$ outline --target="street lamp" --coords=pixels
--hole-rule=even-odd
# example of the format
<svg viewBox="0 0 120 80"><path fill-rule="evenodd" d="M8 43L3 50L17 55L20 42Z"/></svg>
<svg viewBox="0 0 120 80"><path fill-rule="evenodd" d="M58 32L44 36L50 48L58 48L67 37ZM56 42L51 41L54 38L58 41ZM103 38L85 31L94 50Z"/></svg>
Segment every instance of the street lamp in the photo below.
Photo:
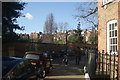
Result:
<svg viewBox="0 0 120 80"><path fill-rule="evenodd" d="M66 31L66 54L67 52L67 35L68 33L66 29Z"/></svg>

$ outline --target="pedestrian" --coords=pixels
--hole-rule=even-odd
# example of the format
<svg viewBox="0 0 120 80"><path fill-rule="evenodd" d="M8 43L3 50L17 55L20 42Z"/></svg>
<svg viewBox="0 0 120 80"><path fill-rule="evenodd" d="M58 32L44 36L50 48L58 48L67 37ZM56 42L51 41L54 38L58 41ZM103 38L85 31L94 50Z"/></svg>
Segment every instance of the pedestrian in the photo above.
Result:
<svg viewBox="0 0 120 80"><path fill-rule="evenodd" d="M64 65L68 65L68 56L65 54L62 62L66 64Z"/></svg>
<svg viewBox="0 0 120 80"><path fill-rule="evenodd" d="M76 65L79 65L80 60L81 56L80 53L80 49L81 48L77 47L76 56Z"/></svg>

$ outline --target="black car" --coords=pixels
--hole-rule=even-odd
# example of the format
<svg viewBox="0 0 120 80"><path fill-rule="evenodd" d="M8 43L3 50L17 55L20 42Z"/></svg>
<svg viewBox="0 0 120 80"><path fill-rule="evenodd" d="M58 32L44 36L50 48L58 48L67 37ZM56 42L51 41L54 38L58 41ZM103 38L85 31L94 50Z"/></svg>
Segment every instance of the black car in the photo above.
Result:
<svg viewBox="0 0 120 80"><path fill-rule="evenodd" d="M75 56L75 52L76 53L74 50L68 49L67 51L69 55L74 56Z"/></svg>
<svg viewBox="0 0 120 80"><path fill-rule="evenodd" d="M53 59L54 58L58 58L59 56L59 55L56 51L52 50L47 50L49 51L45 51L46 53L51 55Z"/></svg>
<svg viewBox="0 0 120 80"><path fill-rule="evenodd" d="M44 60L47 64L46 68L48 69L47 71L51 70L50 69L51 67L52 69L52 64L53 58L52 60L52 55L46 52L41 53L43 54Z"/></svg>
<svg viewBox="0 0 120 80"><path fill-rule="evenodd" d="M44 54L46 53L41 53L35 52L31 51L33 52L26 52L24 58L28 59L29 61L30 59L31 64L35 67L37 72L38 72L38 77L40 77L44 78L45 77L47 72L49 72L49 71L51 67L51 63L48 57L49 56Z"/></svg>
<svg viewBox="0 0 120 80"><path fill-rule="evenodd" d="M36 80L37 77L35 72L34 71L34 67L32 67L30 63L27 59L12 57L2 57L2 80L26 80L30 79L34 77Z"/></svg>
<svg viewBox="0 0 120 80"><path fill-rule="evenodd" d="M65 50L67 49L63 49L59 51L60 56L62 57L66 54L71 56L75 55L75 51L70 49Z"/></svg>

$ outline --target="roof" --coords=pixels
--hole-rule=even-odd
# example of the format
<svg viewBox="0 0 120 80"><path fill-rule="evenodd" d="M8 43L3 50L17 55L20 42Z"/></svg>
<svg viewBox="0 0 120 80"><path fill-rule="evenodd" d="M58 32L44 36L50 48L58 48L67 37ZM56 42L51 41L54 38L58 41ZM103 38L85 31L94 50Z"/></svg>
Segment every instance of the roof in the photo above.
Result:
<svg viewBox="0 0 120 80"><path fill-rule="evenodd" d="M29 51L24 54L41 54L41 53L34 51Z"/></svg>
<svg viewBox="0 0 120 80"><path fill-rule="evenodd" d="M2 61L9 61L18 60L22 60L23 58L14 57L2 56Z"/></svg>

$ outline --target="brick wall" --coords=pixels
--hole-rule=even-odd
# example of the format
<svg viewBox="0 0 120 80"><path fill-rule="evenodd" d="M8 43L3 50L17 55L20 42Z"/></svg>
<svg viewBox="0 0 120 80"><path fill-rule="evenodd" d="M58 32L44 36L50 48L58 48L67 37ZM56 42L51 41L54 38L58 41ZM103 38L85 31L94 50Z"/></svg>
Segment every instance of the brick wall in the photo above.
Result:
<svg viewBox="0 0 120 80"><path fill-rule="evenodd" d="M6 43L8 44L3 44L2 48L2 52L3 56L10 56L23 57L26 51L34 51L43 52L49 50L60 51L62 49L66 49L66 45L58 44L50 44L44 43L46 44L42 43L44 44L40 43L42 44L38 43L33 43L35 44L29 43ZM73 43L75 44L68 44L68 49L76 50L77 47L84 47L93 48L97 48L97 45L89 45L81 44L75 43L77 44Z"/></svg>
<svg viewBox="0 0 120 80"><path fill-rule="evenodd" d="M120 80L120 1L118 2L114 2L107 4L106 8L104 7L102 7L102 2L99 2L98 5L98 49L99 51L103 50L107 51L107 22L111 20L115 20L114 19L118 21L118 27L117 25L118 29L118 53L119 51L118 60L119 58L118 65L118 80Z"/></svg>
<svg viewBox="0 0 120 80"><path fill-rule="evenodd" d="M119 51L118 60L119 58L118 63L118 77L119 79L117 80L120 80L120 2L119 0L118 6L119 10L118 8L118 53Z"/></svg>
<svg viewBox="0 0 120 80"><path fill-rule="evenodd" d="M100 51L104 50L106 53L107 49L107 22L113 20L118 20L118 3L117 2L113 2L106 5L106 9L105 6L104 7L102 2L99 2L98 5L98 50Z"/></svg>

